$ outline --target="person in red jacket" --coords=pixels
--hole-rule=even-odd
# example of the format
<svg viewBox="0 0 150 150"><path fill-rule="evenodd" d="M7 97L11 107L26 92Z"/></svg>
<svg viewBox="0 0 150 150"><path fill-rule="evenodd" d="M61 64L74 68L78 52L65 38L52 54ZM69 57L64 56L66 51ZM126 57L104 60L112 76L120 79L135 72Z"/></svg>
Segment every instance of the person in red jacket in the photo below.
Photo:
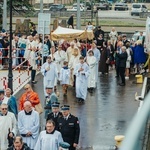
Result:
<svg viewBox="0 0 150 150"><path fill-rule="evenodd" d="M34 106L40 103L40 100L38 94L32 90L31 86L28 84L27 83L24 87L25 93L23 94L22 95L19 101L19 110L23 110L24 109L23 105L25 101L30 101L32 105L32 107L36 107Z"/></svg>

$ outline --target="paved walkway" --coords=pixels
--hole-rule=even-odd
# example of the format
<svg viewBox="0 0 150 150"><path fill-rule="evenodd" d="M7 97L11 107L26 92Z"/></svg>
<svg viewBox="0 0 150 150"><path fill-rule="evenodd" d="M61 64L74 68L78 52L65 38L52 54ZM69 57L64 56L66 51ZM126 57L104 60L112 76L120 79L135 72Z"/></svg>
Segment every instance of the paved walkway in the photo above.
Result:
<svg viewBox="0 0 150 150"><path fill-rule="evenodd" d="M80 140L78 149L83 150L108 150L112 149L113 145L115 144L114 137L116 135L124 134L130 123L138 108L139 102L135 101L134 98L135 92L141 93L142 84L133 84L134 78L131 78L127 83L125 87L120 87L117 80L115 79L115 75L114 70L107 75L100 75L98 82L98 86L96 91L92 94L88 93L87 99L84 105L80 104L76 101L74 89L70 87L68 91L68 95L65 99L63 96L61 86L58 86L58 90L60 94L59 100L62 106L64 104L69 104L71 107L71 113L79 117L79 120L81 129ZM39 73L35 79L39 82L32 88L39 94L42 104L44 104L43 81L43 76ZM41 116L41 129L44 129L45 124L44 113ZM23 92L21 89L16 96L18 99Z"/></svg>

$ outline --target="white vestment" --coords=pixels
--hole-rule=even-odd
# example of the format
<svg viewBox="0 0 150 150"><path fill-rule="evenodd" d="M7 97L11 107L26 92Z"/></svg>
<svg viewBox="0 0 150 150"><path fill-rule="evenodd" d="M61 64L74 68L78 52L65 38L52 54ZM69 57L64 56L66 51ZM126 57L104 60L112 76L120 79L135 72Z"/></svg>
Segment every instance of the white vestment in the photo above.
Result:
<svg viewBox="0 0 150 150"><path fill-rule="evenodd" d="M88 83L89 69L88 65L85 63L81 64L80 62L79 64L77 64L75 68L74 73L76 76L76 96L77 98L81 98L85 100L87 95L87 87ZM85 69L84 70L79 72L80 67L81 68Z"/></svg>
<svg viewBox="0 0 150 150"><path fill-rule="evenodd" d="M29 59L30 57L30 53L32 48L35 47L36 47L36 42L34 41L30 42L28 39L25 51L24 56L25 59Z"/></svg>
<svg viewBox="0 0 150 150"><path fill-rule="evenodd" d="M59 79L61 82L61 84L69 84L70 79L69 81L70 77L70 69L67 69L61 68L60 72L60 76Z"/></svg>
<svg viewBox="0 0 150 150"><path fill-rule="evenodd" d="M47 62L46 62L42 65L41 70L42 75L43 73L44 79L44 83L43 81L44 85L44 92L46 97L46 93L45 89L47 86L52 87L54 87L55 79L59 78L58 77L58 73L56 65L54 62L51 62L50 64ZM50 68L49 71L46 71L47 68Z"/></svg>
<svg viewBox="0 0 150 150"><path fill-rule="evenodd" d="M88 88L95 88L96 86L96 71L95 73L96 67L96 58L93 56L87 56L87 62L89 66L89 70L90 74L88 78Z"/></svg>
<svg viewBox="0 0 150 150"><path fill-rule="evenodd" d="M94 55L95 56L97 61L96 62L96 71L95 69L96 73L96 84L98 80L98 71L99 67L100 55L100 51L96 48L93 49Z"/></svg>
<svg viewBox="0 0 150 150"><path fill-rule="evenodd" d="M79 59L81 55L77 55L77 56L72 55L69 62L68 67L69 67L71 71L70 72L70 85L73 85L74 79L74 69L76 65L80 62Z"/></svg>
<svg viewBox="0 0 150 150"><path fill-rule="evenodd" d="M50 134L47 134L46 131L42 131L39 136L38 140L34 148L34 150L58 150L59 148L59 143L62 142L63 142L62 136L60 132L56 130L55 129L54 133Z"/></svg>
<svg viewBox="0 0 150 150"><path fill-rule="evenodd" d="M55 61L57 68L59 74L60 72L60 70L63 66L63 62L66 61L67 61L67 55L65 51L61 50L59 52L59 50L55 52L54 55Z"/></svg>
<svg viewBox="0 0 150 150"><path fill-rule="evenodd" d="M0 150L6 150L8 147L8 141L7 137L9 132L8 132L10 128L10 132L11 132L15 133L13 134L16 135L17 126L17 122L14 114L10 112L8 112L6 116L0 116Z"/></svg>
<svg viewBox="0 0 150 150"><path fill-rule="evenodd" d="M70 47L68 47L66 52L67 54L68 62L69 62L74 51L74 47L73 49L70 45Z"/></svg>
<svg viewBox="0 0 150 150"><path fill-rule="evenodd" d="M39 116L38 112L37 112L33 110L32 111L31 115L26 115L25 111L23 110L19 112L18 115L18 126L19 132L22 136L23 140L23 142L27 143L28 146L32 149L34 149L34 147L37 141L39 133ZM32 134L32 136L28 137L23 137L23 135L28 134L26 133L31 132Z"/></svg>

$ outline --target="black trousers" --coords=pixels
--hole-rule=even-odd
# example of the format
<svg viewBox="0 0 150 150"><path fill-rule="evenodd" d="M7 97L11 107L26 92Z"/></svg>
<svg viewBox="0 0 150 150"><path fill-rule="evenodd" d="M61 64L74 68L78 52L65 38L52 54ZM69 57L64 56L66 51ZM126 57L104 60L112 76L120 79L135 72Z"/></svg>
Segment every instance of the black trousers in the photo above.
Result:
<svg viewBox="0 0 150 150"><path fill-rule="evenodd" d="M31 73L31 81L34 81L35 80L36 70L33 70L32 68Z"/></svg>
<svg viewBox="0 0 150 150"><path fill-rule="evenodd" d="M123 84L125 84L125 67L119 67L119 73Z"/></svg>
<svg viewBox="0 0 150 150"><path fill-rule="evenodd" d="M119 65L116 65L116 75L118 78L120 73L119 70Z"/></svg>

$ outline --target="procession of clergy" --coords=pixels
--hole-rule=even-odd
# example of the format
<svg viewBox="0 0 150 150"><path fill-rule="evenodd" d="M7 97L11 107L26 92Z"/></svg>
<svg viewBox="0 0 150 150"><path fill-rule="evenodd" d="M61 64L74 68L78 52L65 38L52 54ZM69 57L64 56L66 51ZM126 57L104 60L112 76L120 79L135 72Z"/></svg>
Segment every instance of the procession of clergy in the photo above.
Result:
<svg viewBox="0 0 150 150"><path fill-rule="evenodd" d="M58 50L53 54L53 46L51 49L51 54L47 56L46 61L41 67L41 72L43 76L43 83L45 98L45 119L47 120L45 130L39 133L40 126L39 117L40 113L41 113L37 107L39 107L40 101L38 94L32 90L31 85L28 84L24 86L25 93L21 97L19 100L19 112L18 114L16 99L15 97L11 95L11 89L7 88L5 91L3 90L0 91L0 103L1 107L0 122L0 150L31 150L57 150L61 147L63 148L67 148L70 150L74 150L77 148L79 140L80 130L78 118L74 116L70 113L70 109L69 105L65 105L61 106L61 112L59 109L59 104L58 97L56 93L58 80L62 86L63 95L67 97L67 90L69 86L74 86L76 94L77 102L81 103L85 103L88 88L91 93L96 88L96 84L98 76L98 63L100 59L100 51L96 47L96 42L91 43L91 50L89 50L86 58L82 56L78 47L74 42L71 42L69 47L66 52L62 50L62 46L60 43L58 46Z"/></svg>

